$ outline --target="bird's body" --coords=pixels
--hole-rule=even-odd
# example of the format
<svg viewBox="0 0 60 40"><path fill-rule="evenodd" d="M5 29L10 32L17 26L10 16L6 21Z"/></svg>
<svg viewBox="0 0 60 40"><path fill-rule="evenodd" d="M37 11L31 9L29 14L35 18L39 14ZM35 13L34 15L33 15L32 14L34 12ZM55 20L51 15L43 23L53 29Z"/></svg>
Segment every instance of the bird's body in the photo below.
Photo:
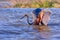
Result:
<svg viewBox="0 0 60 40"><path fill-rule="evenodd" d="M31 22L29 21L29 17L26 13L22 18L27 17L27 23L30 25L40 25L38 24L43 25L47 25L50 19L51 12L47 10L42 10L38 8L38 9L33 10L32 17L33 15L33 20L35 21Z"/></svg>

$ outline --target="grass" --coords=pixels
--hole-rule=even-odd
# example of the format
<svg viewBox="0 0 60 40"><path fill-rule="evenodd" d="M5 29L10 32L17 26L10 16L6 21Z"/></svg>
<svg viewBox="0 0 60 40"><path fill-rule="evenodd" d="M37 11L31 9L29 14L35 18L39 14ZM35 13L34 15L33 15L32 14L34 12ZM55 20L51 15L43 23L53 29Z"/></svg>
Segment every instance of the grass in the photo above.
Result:
<svg viewBox="0 0 60 40"><path fill-rule="evenodd" d="M43 3L33 2L29 4L30 3L26 4L28 3L23 4L21 3L17 3L13 6L16 7L25 8L29 7L27 8L47 8L54 7L54 3L53 2L49 2L47 1Z"/></svg>

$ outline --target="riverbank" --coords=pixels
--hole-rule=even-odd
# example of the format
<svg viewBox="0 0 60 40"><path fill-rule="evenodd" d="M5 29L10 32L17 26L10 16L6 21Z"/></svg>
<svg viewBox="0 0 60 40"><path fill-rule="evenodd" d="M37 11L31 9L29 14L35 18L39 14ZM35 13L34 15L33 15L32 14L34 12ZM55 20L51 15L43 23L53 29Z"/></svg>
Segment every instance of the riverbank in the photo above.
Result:
<svg viewBox="0 0 60 40"><path fill-rule="evenodd" d="M59 0L55 1L57 0L43 0L45 1L41 0L10 0L6 1L8 0L2 1L4 0L0 1L0 8L60 8L60 4Z"/></svg>

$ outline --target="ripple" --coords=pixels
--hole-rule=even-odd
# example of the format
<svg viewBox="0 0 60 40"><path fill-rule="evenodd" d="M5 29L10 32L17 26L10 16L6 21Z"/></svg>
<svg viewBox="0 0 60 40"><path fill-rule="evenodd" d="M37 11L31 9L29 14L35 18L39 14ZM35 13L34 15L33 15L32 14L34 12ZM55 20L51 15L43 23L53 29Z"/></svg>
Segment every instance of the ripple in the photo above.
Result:
<svg viewBox="0 0 60 40"><path fill-rule="evenodd" d="M25 14L29 14L30 16L30 13L36 8L1 8L0 11L0 40L58 40L59 39L60 40L60 9L56 8L50 8L48 9L52 10L51 20L49 21L48 26L42 26L32 25L28 25L26 19L27 18L21 19L19 18L21 17ZM31 19L31 18L30 17L30 19Z"/></svg>

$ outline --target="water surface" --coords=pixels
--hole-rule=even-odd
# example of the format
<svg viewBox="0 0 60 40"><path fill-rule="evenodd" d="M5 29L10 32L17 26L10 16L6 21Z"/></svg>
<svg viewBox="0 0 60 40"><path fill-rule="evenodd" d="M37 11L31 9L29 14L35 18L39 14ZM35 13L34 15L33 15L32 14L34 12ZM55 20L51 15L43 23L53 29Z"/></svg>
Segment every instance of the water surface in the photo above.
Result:
<svg viewBox="0 0 60 40"><path fill-rule="evenodd" d="M30 20L31 18L31 14L30 13L35 9L33 8L0 8L0 40L60 40L60 9L58 8L49 8L52 12L51 16L51 20L49 21L48 26L44 26L32 25L28 25L26 19L27 18L21 19L19 18L21 17L25 14L29 14L30 16Z"/></svg>

